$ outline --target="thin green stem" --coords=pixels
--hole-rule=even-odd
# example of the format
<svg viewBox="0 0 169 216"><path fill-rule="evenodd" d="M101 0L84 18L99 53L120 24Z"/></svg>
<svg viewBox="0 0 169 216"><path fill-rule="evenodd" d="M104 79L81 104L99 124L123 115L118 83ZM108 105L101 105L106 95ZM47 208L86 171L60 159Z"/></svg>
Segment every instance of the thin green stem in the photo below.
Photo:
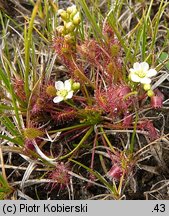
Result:
<svg viewBox="0 0 169 216"><path fill-rule="evenodd" d="M60 157L59 159L62 160L68 157L78 150L81 146L91 134L93 131L93 127L90 127L90 128L84 136L79 143L72 151L65 155Z"/></svg>
<svg viewBox="0 0 169 216"><path fill-rule="evenodd" d="M138 114L136 111L135 124L134 122L134 127L131 139L130 147L129 151L130 149L130 153L133 153L135 144L135 138L137 126L138 120Z"/></svg>
<svg viewBox="0 0 169 216"><path fill-rule="evenodd" d="M29 83L30 66L30 53L32 41L32 35L34 23L35 18L38 11L39 6L41 2L41 0L37 0L37 1L34 7L31 18L29 24L28 31L25 24L25 73L24 82L25 84L24 83L25 92L28 99L30 94Z"/></svg>

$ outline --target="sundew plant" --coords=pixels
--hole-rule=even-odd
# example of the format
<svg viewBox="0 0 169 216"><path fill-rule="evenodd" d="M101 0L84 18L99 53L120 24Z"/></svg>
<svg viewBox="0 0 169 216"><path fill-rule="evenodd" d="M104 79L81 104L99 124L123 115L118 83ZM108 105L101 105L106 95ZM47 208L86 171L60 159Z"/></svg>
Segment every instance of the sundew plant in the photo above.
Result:
<svg viewBox="0 0 169 216"><path fill-rule="evenodd" d="M7 3L0 3L0 133L0 164L1 168L0 177L0 199L112 199L116 200L127 199L168 199L169 169L169 100L168 96L169 82L169 2L165 0L140 0L136 1L120 0L93 1L81 0L71 1L43 0L31 0L15 5L16 1L11 1L10 10Z"/></svg>

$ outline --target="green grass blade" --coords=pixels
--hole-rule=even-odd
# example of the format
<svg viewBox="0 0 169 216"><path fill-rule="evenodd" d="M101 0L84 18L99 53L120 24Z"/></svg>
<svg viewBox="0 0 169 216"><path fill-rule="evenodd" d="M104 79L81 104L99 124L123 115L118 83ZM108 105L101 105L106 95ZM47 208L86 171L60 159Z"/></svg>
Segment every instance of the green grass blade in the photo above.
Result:
<svg viewBox="0 0 169 216"><path fill-rule="evenodd" d="M35 5L33 10L31 18L29 23L28 30L27 29L25 26L25 75L24 80L25 84L24 88L25 86L25 92L27 97L29 97L30 93L29 85L29 81L30 65L30 52L32 41L32 35L34 22L36 15L38 11L39 6L41 2L41 0L38 0Z"/></svg>
<svg viewBox="0 0 169 216"><path fill-rule="evenodd" d="M86 133L83 137L79 143L72 151L65 155L60 157L59 159L62 160L70 156L71 155L81 147L82 144L83 146L83 144L86 140L91 134L93 131L93 127L91 127Z"/></svg>
<svg viewBox="0 0 169 216"><path fill-rule="evenodd" d="M98 172L94 171L90 168L79 162L75 160L71 159L69 159L70 161L82 167L88 171L90 173L100 180L100 182L101 182L115 195L117 195L117 192L114 187L107 182Z"/></svg>
<svg viewBox="0 0 169 216"><path fill-rule="evenodd" d="M96 19L92 14L87 5L87 4L85 0L77 0L80 4L84 11L87 18L91 24L92 25L94 36L95 34L96 39L100 40L103 39L103 36L101 28L98 26Z"/></svg>

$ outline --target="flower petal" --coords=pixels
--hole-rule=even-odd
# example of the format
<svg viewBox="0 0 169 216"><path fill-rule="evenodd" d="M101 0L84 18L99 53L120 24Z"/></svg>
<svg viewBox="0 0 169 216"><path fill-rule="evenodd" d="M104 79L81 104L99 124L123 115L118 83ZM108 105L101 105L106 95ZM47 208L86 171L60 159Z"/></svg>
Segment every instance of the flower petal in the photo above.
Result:
<svg viewBox="0 0 169 216"><path fill-rule="evenodd" d="M154 69L150 69L149 71L148 69L147 76L148 77L152 77L156 75L157 73L158 72Z"/></svg>
<svg viewBox="0 0 169 216"><path fill-rule="evenodd" d="M66 97L66 99L69 99L73 97L73 91L69 91Z"/></svg>
<svg viewBox="0 0 169 216"><path fill-rule="evenodd" d="M58 103L64 100L64 97L60 96L56 96L53 100L54 103Z"/></svg>
<svg viewBox="0 0 169 216"><path fill-rule="evenodd" d="M131 68L128 70L132 73L135 73L136 70L132 68Z"/></svg>
<svg viewBox="0 0 169 216"><path fill-rule="evenodd" d="M63 90L64 88L64 83L62 81L59 81L55 82L55 88L58 90Z"/></svg>
<svg viewBox="0 0 169 216"><path fill-rule="evenodd" d="M72 84L72 80L70 78L68 81L67 79L64 83L64 89L68 91L71 91Z"/></svg>
<svg viewBox="0 0 169 216"><path fill-rule="evenodd" d="M140 80L141 80L139 76L133 73L130 73L129 75L130 79L134 82L140 82Z"/></svg>
<svg viewBox="0 0 169 216"><path fill-rule="evenodd" d="M147 62L142 62L141 61L140 66L144 71L147 71L149 68L149 66Z"/></svg>
<svg viewBox="0 0 169 216"><path fill-rule="evenodd" d="M142 84L150 84L151 83L151 79L147 77L143 77L145 78L141 78L140 81Z"/></svg>
<svg viewBox="0 0 169 216"><path fill-rule="evenodd" d="M71 14L72 13L77 11L76 5L73 5L67 8L67 12Z"/></svg>
<svg viewBox="0 0 169 216"><path fill-rule="evenodd" d="M134 70L140 70L140 63L136 62L136 64L135 62L133 66Z"/></svg>

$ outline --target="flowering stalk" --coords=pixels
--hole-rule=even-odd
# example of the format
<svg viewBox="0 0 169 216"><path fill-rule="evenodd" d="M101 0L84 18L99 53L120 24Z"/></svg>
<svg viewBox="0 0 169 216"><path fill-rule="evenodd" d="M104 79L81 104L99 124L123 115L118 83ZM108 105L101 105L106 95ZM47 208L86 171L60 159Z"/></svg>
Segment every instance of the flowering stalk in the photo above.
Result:
<svg viewBox="0 0 169 216"><path fill-rule="evenodd" d="M60 9L58 10L58 14L60 15L62 22L63 20L63 25L59 25L56 29L59 34L59 35L63 36L66 41L70 42L74 42L75 40L75 32L76 32L79 25L81 21L81 19L80 12L77 10L76 5L72 5L72 6L67 8L66 10Z"/></svg>

